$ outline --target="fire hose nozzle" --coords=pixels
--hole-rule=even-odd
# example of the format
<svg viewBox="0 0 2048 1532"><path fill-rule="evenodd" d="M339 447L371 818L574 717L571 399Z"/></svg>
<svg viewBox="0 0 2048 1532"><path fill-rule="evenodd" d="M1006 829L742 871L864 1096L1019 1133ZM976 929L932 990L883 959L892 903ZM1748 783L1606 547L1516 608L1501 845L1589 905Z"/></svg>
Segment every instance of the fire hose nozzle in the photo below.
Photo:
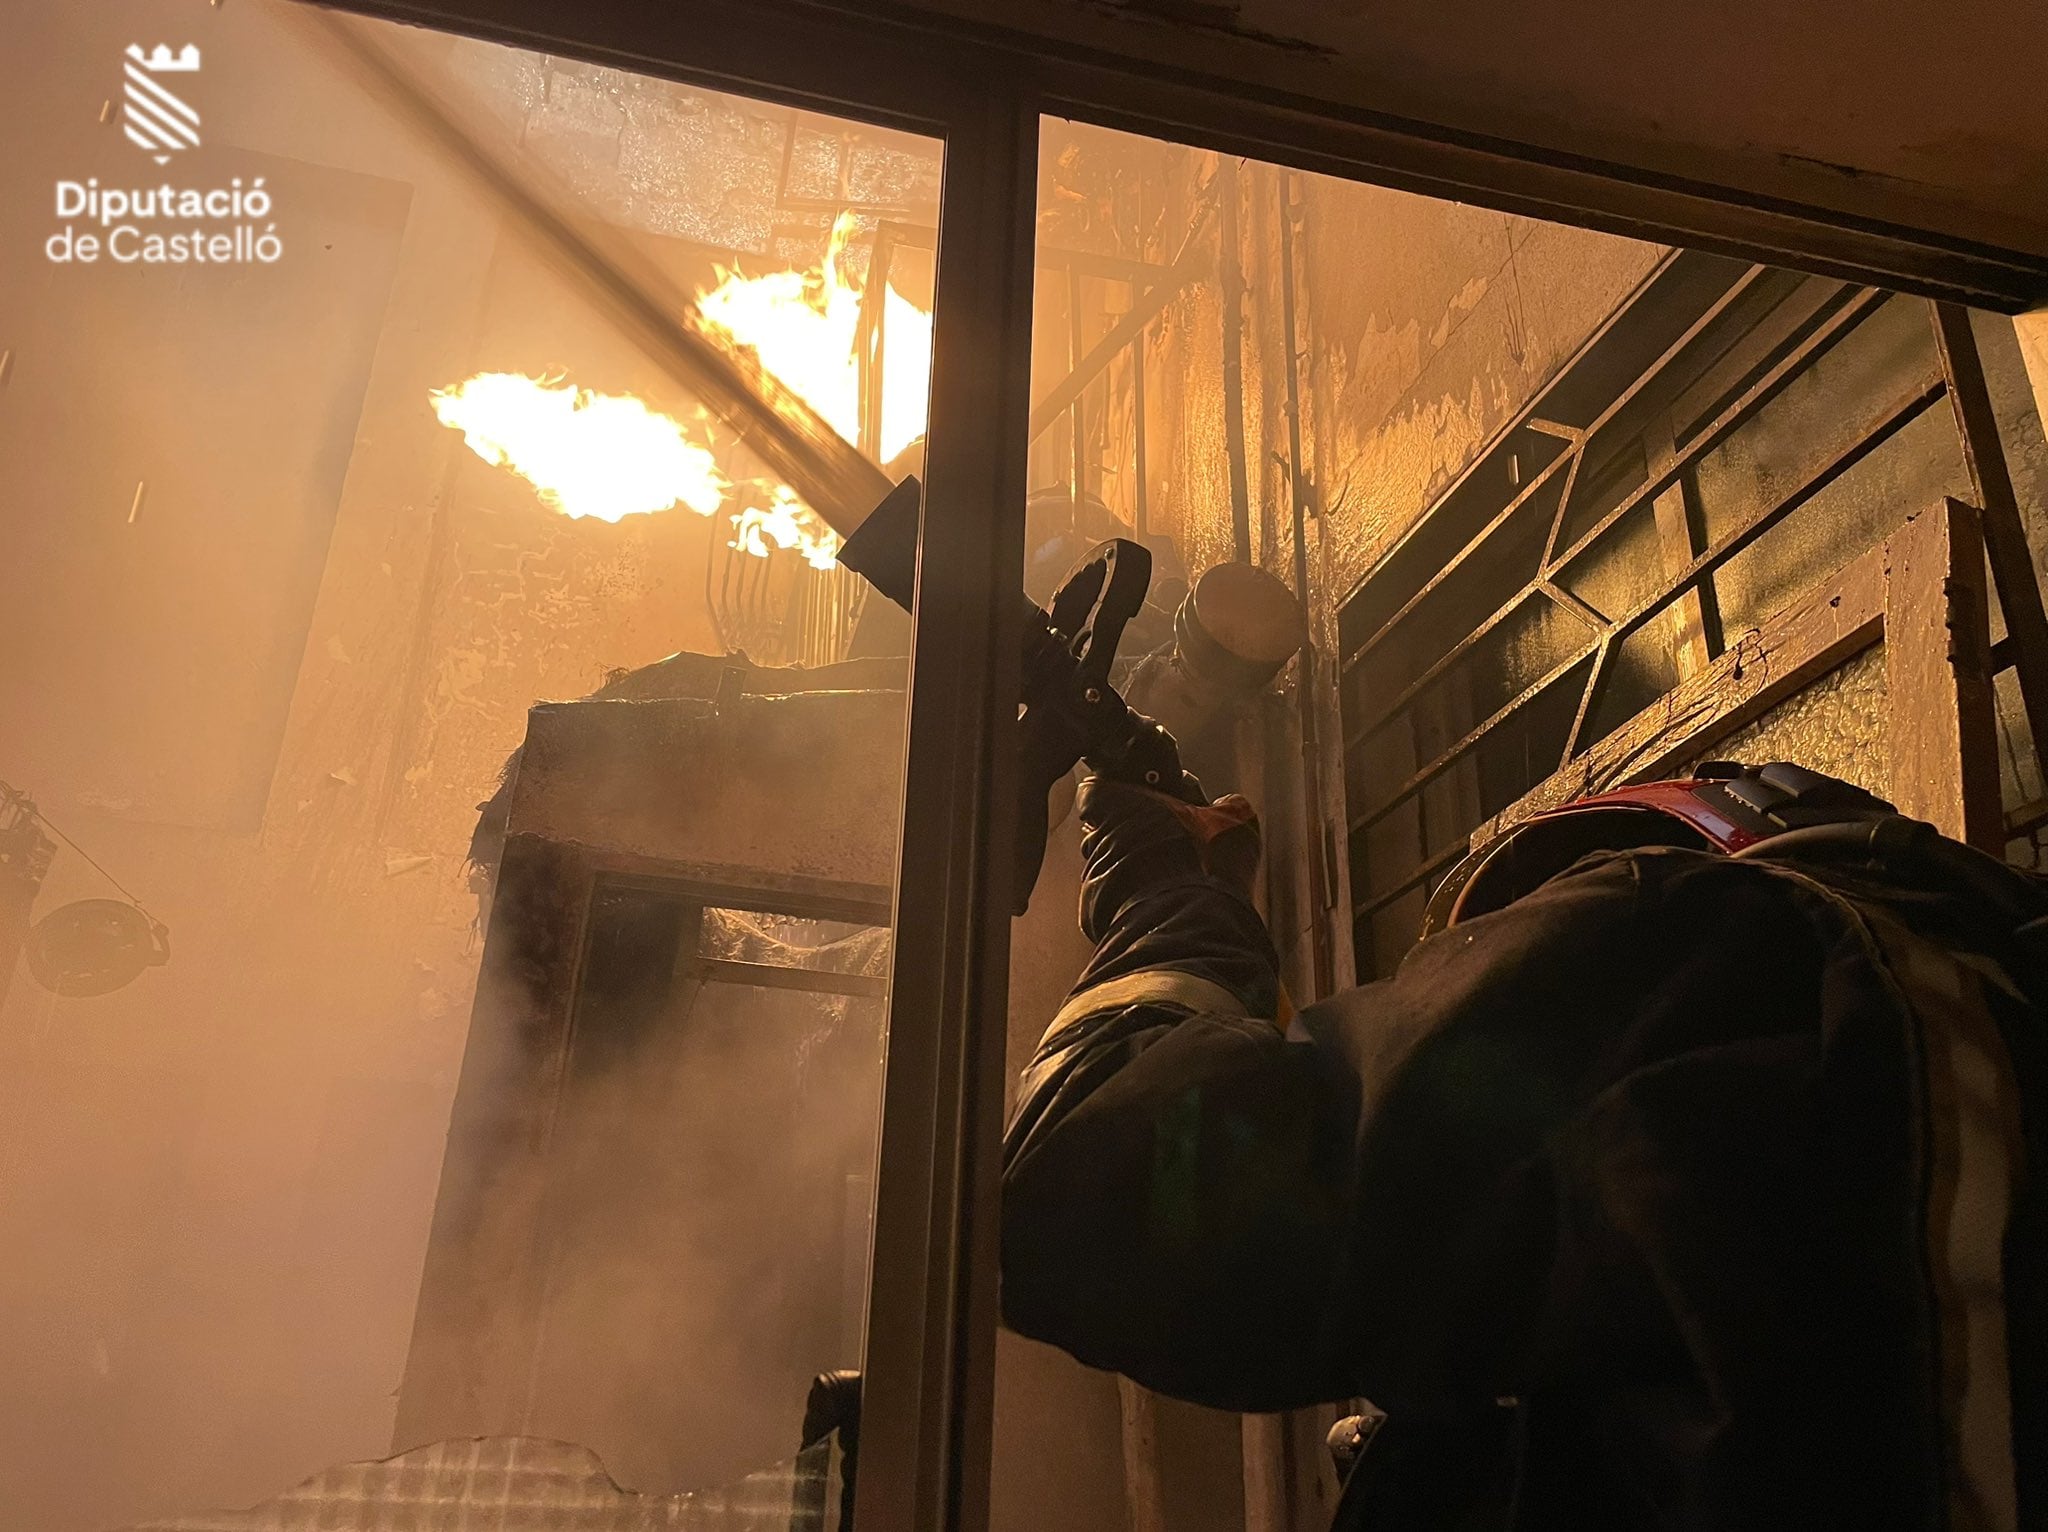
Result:
<svg viewBox="0 0 2048 1532"><path fill-rule="evenodd" d="M891 489L838 550L838 563L860 575L877 591L906 612L910 611L914 601L919 510L922 496L921 482L915 475L907 475Z"/></svg>
<svg viewBox="0 0 2048 1532"><path fill-rule="evenodd" d="M1020 594L1026 608L1017 735L1020 769L1013 913L1023 914L1043 859L1048 830L1045 802L1055 786L1083 758L1104 773L1191 801L1202 801L1200 785L1183 770L1176 741L1162 725L1130 708L1108 678L1125 626L1142 607L1151 577L1151 556L1142 544L1116 538L1095 547L1069 574L1045 609ZM840 549L839 561L907 611L914 597L920 484L908 475L889 492Z"/></svg>

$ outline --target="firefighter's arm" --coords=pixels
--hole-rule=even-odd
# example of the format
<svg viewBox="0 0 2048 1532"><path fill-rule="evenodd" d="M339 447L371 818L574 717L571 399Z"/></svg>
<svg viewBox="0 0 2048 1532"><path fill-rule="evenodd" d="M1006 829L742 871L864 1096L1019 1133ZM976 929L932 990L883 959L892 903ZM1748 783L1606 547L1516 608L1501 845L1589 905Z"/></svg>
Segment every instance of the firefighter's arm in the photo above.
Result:
<svg viewBox="0 0 2048 1532"><path fill-rule="evenodd" d="M1634 877L1625 863L1567 879L1489 920L1489 941L1451 932L1417 950L1398 976L1308 1009L1290 1028L1257 1003L1261 971L1272 984L1272 949L1247 902L1224 899L1197 846L1176 843L1155 808L1103 816L1112 825L1082 910L1100 947L1093 974L1120 976L1163 966L1213 979L1242 1003L1234 1015L1164 1002L1072 1017L1048 1037L1022 1083L1006 1147L1003 1264L1005 1320L1015 1329L1174 1396L1235 1410L1275 1410L1362 1393L1381 1402L1427 1390L1458 1398L1493 1386L1478 1359L1498 1353L1548 1257L1543 1147L1548 1131L1574 1109L1618 1007L1608 997L1638 939Z"/></svg>
<svg viewBox="0 0 2048 1532"><path fill-rule="evenodd" d="M1285 1043L1271 1021L1138 1007L1120 1012L1070 1054L1035 1072L1006 1146L1002 1245L1004 1318L1011 1328L1166 1394L1229 1410L1272 1411L1345 1396L1353 1391L1326 1342L1344 1233L1354 1107L1348 1083L1309 1046Z"/></svg>
<svg viewBox="0 0 2048 1532"><path fill-rule="evenodd" d="M1085 872L1080 921L1098 951L1025 1076L1005 1152L1004 1308L1011 1327L1176 1396L1232 1408L1270 1409L1343 1393L1319 1359L1318 1333L1341 1227L1353 1110L1346 1081L1311 1049L1283 1042L1276 955L1250 895L1257 827L1242 799L1196 810L1155 793L1092 778L1080 792Z"/></svg>

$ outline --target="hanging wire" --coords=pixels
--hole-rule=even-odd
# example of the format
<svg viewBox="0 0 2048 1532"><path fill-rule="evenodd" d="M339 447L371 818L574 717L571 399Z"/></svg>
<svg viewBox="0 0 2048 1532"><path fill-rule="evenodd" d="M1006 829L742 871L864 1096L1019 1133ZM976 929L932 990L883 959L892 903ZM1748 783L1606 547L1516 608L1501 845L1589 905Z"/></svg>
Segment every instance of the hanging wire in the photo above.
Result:
<svg viewBox="0 0 2048 1532"><path fill-rule="evenodd" d="M49 832L78 855L102 877L154 926L161 926L137 897L128 890L103 866L43 813L24 791L16 789L0 779L0 801L23 812L38 822Z"/></svg>

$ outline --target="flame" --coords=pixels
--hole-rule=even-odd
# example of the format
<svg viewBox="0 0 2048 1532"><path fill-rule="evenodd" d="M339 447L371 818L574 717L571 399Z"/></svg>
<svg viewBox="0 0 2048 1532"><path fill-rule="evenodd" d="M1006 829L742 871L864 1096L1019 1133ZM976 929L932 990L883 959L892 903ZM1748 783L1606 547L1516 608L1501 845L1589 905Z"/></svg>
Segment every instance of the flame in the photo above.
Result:
<svg viewBox="0 0 2048 1532"><path fill-rule="evenodd" d="M608 395L521 374L483 372L455 386L430 392L432 405L442 423L462 431L467 445L488 463L511 468L534 485L544 501L572 517L594 516L607 521L682 505L704 516L719 512L733 486L719 470L709 448L691 439L683 424L630 395ZM796 550L814 569L832 568L844 540L787 485L749 484L742 491L767 491L768 504L746 504L733 516L732 548L764 559L779 550Z"/></svg>
<svg viewBox="0 0 2048 1532"><path fill-rule="evenodd" d="M721 268L719 285L699 297L697 319L703 328L737 346L753 350L764 368L800 396L847 441L857 440L860 415L860 372L856 346L864 287L842 270L843 250L858 226L848 211L836 218L822 266L807 273L789 270L752 277ZM933 318L891 287L883 293L881 417L878 448L884 463L925 432Z"/></svg>
<svg viewBox="0 0 2048 1532"><path fill-rule="evenodd" d="M769 506L744 506L734 518L735 536L728 546L763 558L776 549L799 551L809 565L817 569L831 569L844 539L810 509L789 485L778 485L773 489Z"/></svg>
<svg viewBox="0 0 2048 1532"><path fill-rule="evenodd" d="M720 472L704 431L693 431L634 396L601 394L555 379L512 373L480 373L452 387L430 391L431 404L442 423L462 431L466 444L487 462L511 468L534 485L546 502L572 517L594 516L607 521L682 505L706 517L721 511L735 486ZM851 212L836 218L824 262L809 272L786 270L752 278L721 269L719 285L700 296L696 323L729 344L755 351L762 365L850 441L858 437L861 376L856 352L863 288L842 270L843 250L857 227ZM884 292L880 456L886 462L923 433L927 418L932 317L891 288ZM744 503L732 518L731 549L759 557L793 549L815 568L830 569L844 540L787 485L755 482L739 487Z"/></svg>
<svg viewBox="0 0 2048 1532"><path fill-rule="evenodd" d="M571 517L595 517L609 522L682 504L703 516L721 509L729 486L707 447L689 439L680 423L630 395L611 395L515 373L480 373L451 388L431 391L431 403L441 423L462 430L466 444L488 463L509 467L534 485L544 500Z"/></svg>

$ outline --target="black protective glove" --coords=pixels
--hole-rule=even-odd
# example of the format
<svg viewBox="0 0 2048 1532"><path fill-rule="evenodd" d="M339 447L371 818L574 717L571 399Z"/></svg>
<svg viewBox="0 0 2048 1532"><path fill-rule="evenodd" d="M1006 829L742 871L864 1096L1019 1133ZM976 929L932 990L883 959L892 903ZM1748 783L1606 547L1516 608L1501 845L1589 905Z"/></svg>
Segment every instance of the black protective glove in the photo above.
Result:
<svg viewBox="0 0 2048 1532"><path fill-rule="evenodd" d="M1251 1014L1273 1015L1277 999L1277 960L1252 894L1262 844L1257 818L1248 800L1232 794L1211 805L1192 805L1152 790L1098 775L1083 780L1077 799L1084 867L1080 904L1080 928L1098 950L1077 989L1144 968L1174 968L1211 978L1243 997Z"/></svg>

